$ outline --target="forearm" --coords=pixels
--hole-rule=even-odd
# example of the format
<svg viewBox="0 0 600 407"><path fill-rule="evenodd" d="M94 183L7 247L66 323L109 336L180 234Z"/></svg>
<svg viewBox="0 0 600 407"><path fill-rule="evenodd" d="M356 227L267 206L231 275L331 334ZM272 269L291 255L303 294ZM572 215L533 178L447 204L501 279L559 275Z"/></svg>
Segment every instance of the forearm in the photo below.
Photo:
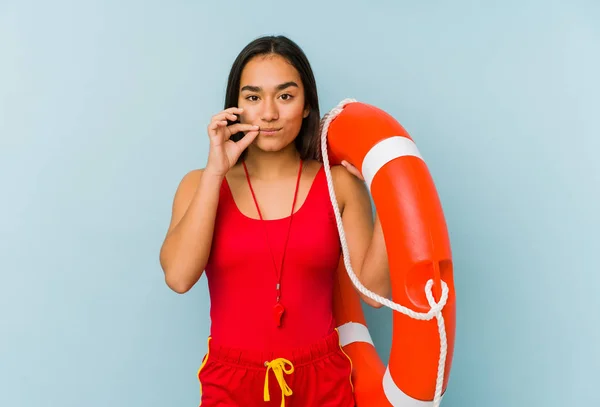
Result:
<svg viewBox="0 0 600 407"><path fill-rule="evenodd" d="M165 279L168 286L176 292L181 293L188 291L200 279L208 260L211 249L216 214L219 198L219 191L224 177L214 176L205 172L201 177L196 190L186 212L177 225L171 231L166 238L160 254L160 261L165 274Z"/></svg>
<svg viewBox="0 0 600 407"><path fill-rule="evenodd" d="M389 297L391 288L388 259L384 237L382 227L378 217L376 215L372 238L366 253L364 259L360 272L360 279L363 285L371 291L385 298ZM368 301L369 305L377 307L382 305Z"/></svg>

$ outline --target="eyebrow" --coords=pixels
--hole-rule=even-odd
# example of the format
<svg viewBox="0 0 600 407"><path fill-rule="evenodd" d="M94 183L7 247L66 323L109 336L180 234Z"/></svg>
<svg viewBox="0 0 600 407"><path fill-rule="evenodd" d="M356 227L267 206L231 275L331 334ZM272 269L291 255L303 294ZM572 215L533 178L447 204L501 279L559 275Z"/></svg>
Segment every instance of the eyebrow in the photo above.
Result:
<svg viewBox="0 0 600 407"><path fill-rule="evenodd" d="M279 91L283 90L289 87L299 87L297 83L293 81L290 81L286 82L276 86L276 90ZM257 86L247 85L243 87L242 86L241 91L246 91L255 92L257 93L262 91L262 88Z"/></svg>

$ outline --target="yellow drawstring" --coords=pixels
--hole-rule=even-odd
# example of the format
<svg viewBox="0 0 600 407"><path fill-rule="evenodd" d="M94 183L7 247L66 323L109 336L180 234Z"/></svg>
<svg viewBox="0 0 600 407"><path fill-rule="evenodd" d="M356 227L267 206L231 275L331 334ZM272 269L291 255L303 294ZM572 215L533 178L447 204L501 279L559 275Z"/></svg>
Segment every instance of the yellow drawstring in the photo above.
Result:
<svg viewBox="0 0 600 407"><path fill-rule="evenodd" d="M287 384L283 376L283 373L290 374L294 372L294 368L292 363L288 360L283 358L279 358L269 362L265 362L265 366L267 367L265 378L264 391L264 401L266 402L270 401L269 388L268 382L269 376L269 371L272 370L277 380L282 391L281 407L285 407L285 396L289 396L293 393L291 389ZM289 366L288 370L285 366Z"/></svg>

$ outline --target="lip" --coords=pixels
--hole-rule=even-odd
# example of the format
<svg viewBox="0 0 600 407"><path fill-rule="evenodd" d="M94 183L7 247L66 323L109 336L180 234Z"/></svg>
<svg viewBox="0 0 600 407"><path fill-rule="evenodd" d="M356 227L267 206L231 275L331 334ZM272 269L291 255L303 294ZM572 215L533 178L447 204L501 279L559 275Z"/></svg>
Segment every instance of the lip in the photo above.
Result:
<svg viewBox="0 0 600 407"><path fill-rule="evenodd" d="M273 135L277 133L277 132L281 130L280 128L260 128L260 134L267 135Z"/></svg>

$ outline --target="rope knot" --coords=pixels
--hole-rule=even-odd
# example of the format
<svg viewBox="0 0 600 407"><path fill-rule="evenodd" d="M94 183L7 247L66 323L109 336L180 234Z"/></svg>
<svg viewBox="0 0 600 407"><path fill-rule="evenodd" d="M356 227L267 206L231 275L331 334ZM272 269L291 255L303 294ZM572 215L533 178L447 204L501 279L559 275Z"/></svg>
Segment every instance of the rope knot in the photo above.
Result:
<svg viewBox="0 0 600 407"><path fill-rule="evenodd" d="M430 317L427 319L431 319L440 315L442 310L446 304L448 298L449 290L447 284L442 279L442 294L440 300L436 303L432 290L433 284L433 280L431 279L426 283L425 290L426 296L429 304L431 308L427 315Z"/></svg>

